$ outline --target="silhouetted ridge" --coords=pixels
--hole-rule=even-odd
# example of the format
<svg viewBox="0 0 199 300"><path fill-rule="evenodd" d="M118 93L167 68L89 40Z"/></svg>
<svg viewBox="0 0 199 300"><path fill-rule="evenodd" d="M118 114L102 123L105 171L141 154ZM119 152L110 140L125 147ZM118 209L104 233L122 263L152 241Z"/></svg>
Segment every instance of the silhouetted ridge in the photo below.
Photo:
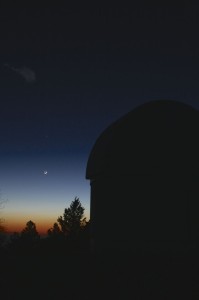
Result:
<svg viewBox="0 0 199 300"><path fill-rule="evenodd" d="M88 161L86 175L86 179L92 179L101 174L111 175L143 173L164 172L172 170L180 173L186 170L193 169L199 165L198 156L199 151L198 143L199 121L199 112L189 105L179 102L171 100L160 100L146 103L137 107L107 128L100 136L97 140L92 150Z"/></svg>

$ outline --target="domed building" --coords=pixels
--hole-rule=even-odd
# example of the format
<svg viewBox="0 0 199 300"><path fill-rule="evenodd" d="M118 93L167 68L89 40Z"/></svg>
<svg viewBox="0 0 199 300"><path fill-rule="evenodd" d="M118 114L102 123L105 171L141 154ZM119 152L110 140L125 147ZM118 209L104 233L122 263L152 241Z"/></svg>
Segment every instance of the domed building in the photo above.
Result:
<svg viewBox="0 0 199 300"><path fill-rule="evenodd" d="M180 102L168 100L160 100L146 103L137 107L107 128L96 141L88 159L86 174L86 178L90 180L91 188L91 224L92 244L95 251L114 249L121 250L147 248L175 249L195 242L199 237L199 148L199 112L191 106Z"/></svg>

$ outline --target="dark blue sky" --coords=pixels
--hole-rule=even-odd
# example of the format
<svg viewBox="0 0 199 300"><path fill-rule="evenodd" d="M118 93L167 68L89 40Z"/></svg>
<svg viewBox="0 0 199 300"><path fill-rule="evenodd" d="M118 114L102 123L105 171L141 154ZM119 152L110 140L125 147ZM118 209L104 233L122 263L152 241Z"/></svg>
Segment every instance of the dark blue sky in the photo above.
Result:
<svg viewBox="0 0 199 300"><path fill-rule="evenodd" d="M93 144L100 133L111 123L141 103L156 99L175 99L199 107L199 49L198 34L199 22L198 18L199 6L183 2L179 6L167 3L152 4L148 1L136 5L128 6L103 7L67 4L50 4L46 7L28 4L20 7L18 3L0 9L1 46L0 51L0 185L3 198L8 198L4 213L8 228L16 215L16 222L30 218L38 222L50 210L49 214L54 221L75 196L79 196L89 216L89 183L85 179L85 171L87 159ZM49 174L44 178L42 173L45 168ZM38 211L39 219L33 211Z"/></svg>

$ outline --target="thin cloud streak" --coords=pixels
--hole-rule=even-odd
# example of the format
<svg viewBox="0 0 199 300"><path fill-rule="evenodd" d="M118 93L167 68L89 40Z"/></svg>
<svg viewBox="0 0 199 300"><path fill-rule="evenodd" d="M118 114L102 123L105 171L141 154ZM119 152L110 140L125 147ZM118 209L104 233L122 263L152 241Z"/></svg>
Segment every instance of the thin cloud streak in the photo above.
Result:
<svg viewBox="0 0 199 300"><path fill-rule="evenodd" d="M8 64L4 64L4 66L15 72L23 77L26 81L26 82L31 83L32 83L36 80L36 76L34 71L29 68L25 67L25 66L20 68L16 68L12 66L11 66Z"/></svg>

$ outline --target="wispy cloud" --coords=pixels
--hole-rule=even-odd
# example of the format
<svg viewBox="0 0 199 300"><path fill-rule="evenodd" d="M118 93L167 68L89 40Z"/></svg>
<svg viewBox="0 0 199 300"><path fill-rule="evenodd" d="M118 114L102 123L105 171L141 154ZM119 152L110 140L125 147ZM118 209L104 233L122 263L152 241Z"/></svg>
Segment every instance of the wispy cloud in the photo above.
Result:
<svg viewBox="0 0 199 300"><path fill-rule="evenodd" d="M26 82L31 83L32 83L36 80L36 76L34 71L29 68L25 67L25 66L20 68L16 68L8 64L4 64L4 66L5 66L11 70L17 73L23 77L26 81Z"/></svg>

